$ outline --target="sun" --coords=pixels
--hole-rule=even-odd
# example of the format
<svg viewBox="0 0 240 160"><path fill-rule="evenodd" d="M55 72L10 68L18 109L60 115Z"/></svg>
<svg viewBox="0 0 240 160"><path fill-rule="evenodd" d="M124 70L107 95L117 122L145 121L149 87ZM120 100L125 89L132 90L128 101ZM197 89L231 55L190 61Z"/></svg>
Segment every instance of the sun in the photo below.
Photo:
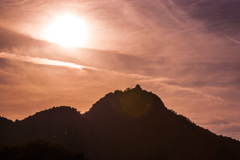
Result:
<svg viewBox="0 0 240 160"><path fill-rule="evenodd" d="M46 33L45 31L46 36L46 40L66 47L82 47L86 44L87 40L87 27L84 21L78 17L72 14L65 14L58 17L51 23L46 28Z"/></svg>

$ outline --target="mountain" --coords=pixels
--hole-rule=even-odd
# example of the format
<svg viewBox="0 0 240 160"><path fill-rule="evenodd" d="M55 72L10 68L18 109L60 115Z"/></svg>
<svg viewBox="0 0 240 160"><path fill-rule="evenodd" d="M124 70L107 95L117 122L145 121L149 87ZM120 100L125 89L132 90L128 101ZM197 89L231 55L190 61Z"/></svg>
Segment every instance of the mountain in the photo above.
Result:
<svg viewBox="0 0 240 160"><path fill-rule="evenodd" d="M8 134L1 135L2 138L0 142L0 145L3 146L7 144L13 145L18 144L22 144L33 141L38 140L45 140L54 144L59 144L64 146L68 151L77 152L86 152L90 150L95 152L94 147L88 149L89 144L93 144L95 140L93 134L95 133L92 129L91 124L85 120L81 114L75 109L67 106L61 107L54 107L48 110L42 111L21 121L16 121L10 126L8 130ZM6 125L5 126L1 125L0 130L4 129Z"/></svg>
<svg viewBox="0 0 240 160"><path fill-rule="evenodd" d="M184 116L176 114L174 111L167 109L160 98L152 93L144 90L138 85L134 88L123 91L117 91L108 94L97 102L92 107L88 112L81 114L75 109L70 107L55 107L51 109L39 112L21 121L12 122L4 118L0 118L0 126L1 132L0 145L12 144L21 144L36 139L46 140L55 144L61 144L68 150L74 152L82 152L91 160L153 160L233 160L240 160L240 142L236 140L227 137L219 136L207 130L196 125Z"/></svg>

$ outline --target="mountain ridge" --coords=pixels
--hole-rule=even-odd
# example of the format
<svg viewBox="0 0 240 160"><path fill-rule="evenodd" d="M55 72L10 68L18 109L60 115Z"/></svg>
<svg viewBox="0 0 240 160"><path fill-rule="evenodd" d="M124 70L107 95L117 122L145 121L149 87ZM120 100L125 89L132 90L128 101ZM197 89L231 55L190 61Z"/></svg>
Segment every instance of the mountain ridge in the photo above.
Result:
<svg viewBox="0 0 240 160"><path fill-rule="evenodd" d="M68 106L54 107L50 109L39 112L20 121L13 122L4 118L0 118L0 129L2 130L0 138L0 147L6 144L21 144L36 139L41 139L62 145L71 151L78 152L83 152L90 159L96 160L111 159L119 160L126 159L147 159L167 159L172 160L177 159L181 160L196 159L194 160L216 159L220 160L229 159L236 160L240 158L240 142L228 137L218 136L208 130L196 125L187 118L171 110L167 109L161 99L156 95L152 93L141 89L140 84L133 88L129 88L124 91L117 91L107 94L93 105L91 109L86 113L82 114L74 108Z"/></svg>

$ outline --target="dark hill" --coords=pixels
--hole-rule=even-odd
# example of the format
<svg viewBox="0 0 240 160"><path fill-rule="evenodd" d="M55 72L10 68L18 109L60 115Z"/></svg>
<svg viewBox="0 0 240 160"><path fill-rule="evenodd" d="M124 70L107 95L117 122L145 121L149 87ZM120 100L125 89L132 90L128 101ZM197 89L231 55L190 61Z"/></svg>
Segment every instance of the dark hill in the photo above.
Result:
<svg viewBox="0 0 240 160"><path fill-rule="evenodd" d="M0 145L12 143L13 144L24 143L33 139L43 139L58 144L64 145L69 151L82 152L91 160L170 160L240 160L240 142L223 136L218 136L211 132L196 125L184 116L178 115L173 111L167 109L159 97L152 93L141 89L138 84L135 88L122 91L117 91L108 94L97 102L92 107L87 113L81 114L71 107L59 107L40 112L23 120L14 123L5 119L0 119L0 129L6 131L1 133Z"/></svg>
<svg viewBox="0 0 240 160"><path fill-rule="evenodd" d="M48 110L42 111L21 121L16 121L8 132L11 133L7 135L3 135L3 141L0 142L1 146L8 144L14 145L17 144L24 144L31 141L36 140L45 140L51 143L64 145L67 150L74 152L83 152L87 153L92 151L96 152L93 145L90 150L88 145L95 143L95 132L91 129L94 129L88 121L84 119L82 115L74 108L69 107L65 106L59 107L54 107ZM0 125L0 130L5 127Z"/></svg>

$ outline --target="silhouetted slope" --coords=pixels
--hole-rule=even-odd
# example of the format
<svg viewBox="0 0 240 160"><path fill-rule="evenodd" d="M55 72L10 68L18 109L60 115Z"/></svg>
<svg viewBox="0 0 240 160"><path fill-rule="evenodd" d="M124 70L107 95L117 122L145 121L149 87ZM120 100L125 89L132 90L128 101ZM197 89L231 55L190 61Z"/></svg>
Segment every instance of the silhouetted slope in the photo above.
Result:
<svg viewBox="0 0 240 160"><path fill-rule="evenodd" d="M82 139L81 139L87 130L88 125L86 121L83 119L81 114L74 109L69 107L62 107L58 108L55 108L37 113L36 114L16 123L17 127L16 128L21 143L27 141L37 138L41 139L45 139L58 143L67 145L66 146L66 148L68 148L72 150L76 150L75 146L82 146Z"/></svg>
<svg viewBox="0 0 240 160"><path fill-rule="evenodd" d="M9 141L6 143L0 143L1 147L4 144L20 144L34 140L38 139L41 140L46 140L56 144L62 144L68 150L75 152L83 152L89 154L91 154L87 152L95 151L94 146L90 145L94 143L95 141L94 131L92 131L93 128L83 117L76 109L69 107L64 106L60 107L54 107L48 110L42 111L21 121L16 121L10 132L9 130L10 135L6 136ZM91 147L91 149L88 148Z"/></svg>
<svg viewBox="0 0 240 160"><path fill-rule="evenodd" d="M171 111L166 108L159 97L149 92L142 90L139 85L135 88L126 90L127 91L116 91L107 95L95 104L93 106L84 116L93 124L94 124L100 134L101 139L100 146L102 146L101 151L103 159L162 159L183 160L192 159L196 160L201 159L232 159L236 159L240 158L240 143L229 139L227 144L223 137L219 137L209 131L199 127L194 124L188 119Z"/></svg>
<svg viewBox="0 0 240 160"><path fill-rule="evenodd" d="M11 139L8 137L11 137L11 134L13 134L12 129L13 131L14 122L10 120L9 120L6 118L0 116L0 147L1 145L1 144L5 144L9 143Z"/></svg>
<svg viewBox="0 0 240 160"><path fill-rule="evenodd" d="M0 119L0 127L6 131L1 133L2 140L5 139L4 143L0 142L0 146L7 143L11 144L23 143L35 139L44 139L56 144L62 144L69 150L76 152L83 152L91 160L170 160L240 160L240 143L233 139L215 135L215 134L194 124L184 116L178 115L173 111L167 109L159 97L152 93L141 89L138 84L135 88L122 91L117 91L108 94L93 105L89 111L82 115L73 108L69 107L60 107L54 108L40 112L23 120L14 123L5 119Z"/></svg>

